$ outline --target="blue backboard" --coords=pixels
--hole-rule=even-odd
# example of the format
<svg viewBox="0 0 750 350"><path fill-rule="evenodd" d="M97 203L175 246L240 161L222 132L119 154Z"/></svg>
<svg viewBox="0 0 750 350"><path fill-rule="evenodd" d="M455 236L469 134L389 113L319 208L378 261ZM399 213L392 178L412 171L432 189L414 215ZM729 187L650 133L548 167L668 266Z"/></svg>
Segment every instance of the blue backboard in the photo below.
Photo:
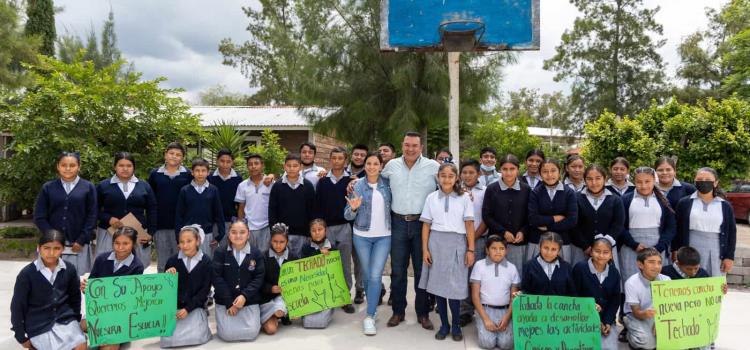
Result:
<svg viewBox="0 0 750 350"><path fill-rule="evenodd" d="M443 51L441 29L457 29L479 26L476 36L477 44L473 47L472 51L529 50L539 50L540 41L539 30L539 0L381 0L381 22L380 49L384 51L410 50L415 51Z"/></svg>

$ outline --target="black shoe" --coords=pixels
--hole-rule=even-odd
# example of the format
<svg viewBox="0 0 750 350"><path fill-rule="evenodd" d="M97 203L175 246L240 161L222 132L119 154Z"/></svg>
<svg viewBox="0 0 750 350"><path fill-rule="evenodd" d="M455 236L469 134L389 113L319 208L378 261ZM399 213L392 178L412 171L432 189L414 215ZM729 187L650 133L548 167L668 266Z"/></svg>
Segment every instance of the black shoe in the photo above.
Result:
<svg viewBox="0 0 750 350"><path fill-rule="evenodd" d="M207 307L209 307L213 305L214 305L214 298L210 297L207 300Z"/></svg>
<svg viewBox="0 0 750 350"><path fill-rule="evenodd" d="M628 329L624 328L623 329L618 336L618 341L624 343L628 343L627 334L627 330Z"/></svg>
<svg viewBox="0 0 750 350"><path fill-rule="evenodd" d="M383 301L383 299L386 293L385 290L384 286L382 286L379 298L378 305L382 305Z"/></svg>
<svg viewBox="0 0 750 350"><path fill-rule="evenodd" d="M447 332L445 333L443 333L439 331L435 334L435 339L438 340L444 340L447 336Z"/></svg>
<svg viewBox="0 0 750 350"><path fill-rule="evenodd" d="M473 318L470 314L465 314L460 316L459 323L460 327L464 327L472 322Z"/></svg>
<svg viewBox="0 0 750 350"><path fill-rule="evenodd" d="M356 312L356 311L353 305L352 304L349 304L345 305L341 308L343 309L345 313L352 314Z"/></svg>
<svg viewBox="0 0 750 350"><path fill-rule="evenodd" d="M354 304L362 304L364 301L364 291L358 290L355 292Z"/></svg>
<svg viewBox="0 0 750 350"><path fill-rule="evenodd" d="M281 324L287 326L293 324L288 316L285 316L281 318Z"/></svg>
<svg viewBox="0 0 750 350"><path fill-rule="evenodd" d="M457 341L462 341L463 339L462 333L458 333L456 334L452 334L452 338L453 340L459 342Z"/></svg>
<svg viewBox="0 0 750 350"><path fill-rule="evenodd" d="M393 294L389 295L389 297L387 301L387 305L390 306L394 305L393 304L392 295Z"/></svg>

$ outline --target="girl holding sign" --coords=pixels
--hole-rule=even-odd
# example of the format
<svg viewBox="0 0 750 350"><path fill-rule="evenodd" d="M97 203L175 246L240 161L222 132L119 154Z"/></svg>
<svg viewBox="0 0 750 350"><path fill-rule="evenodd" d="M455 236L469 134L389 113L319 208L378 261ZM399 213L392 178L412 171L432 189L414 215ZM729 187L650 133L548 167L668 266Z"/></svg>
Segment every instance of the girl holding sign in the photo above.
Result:
<svg viewBox="0 0 750 350"><path fill-rule="evenodd" d="M559 234L552 232L543 233L539 241L540 253L527 262L523 269L521 284L521 291L526 294L541 295L576 296L577 293L571 277L572 271L572 266L560 257L560 253L563 241Z"/></svg>
<svg viewBox="0 0 750 350"><path fill-rule="evenodd" d="M326 237L326 222L322 219L315 219L310 222L310 244L303 246L301 252L301 258L305 258L321 254L328 255L333 248L332 244ZM310 329L326 329L332 320L334 309L331 308L308 315L302 317L303 327Z"/></svg>
<svg viewBox="0 0 750 350"><path fill-rule="evenodd" d="M428 195L420 219L423 223L422 236L423 265L419 287L434 295L437 303L437 308L442 324L435 336L437 340L444 340L450 331L453 341L463 341L460 325L460 302L468 297L468 269L474 262L475 241L474 236L474 211L472 201L468 193L464 193L461 187L456 166L452 164L444 164L439 167L438 178L440 189ZM451 323L448 319L448 308L450 306Z"/></svg>
<svg viewBox="0 0 750 350"><path fill-rule="evenodd" d="M287 325L292 324L287 316L287 310L286 305L281 295L281 289L278 284L280 275L281 267L284 263L298 259L288 248L288 227L282 223L278 223L270 229L270 247L265 263L266 271L262 289L263 295L263 301L260 305L262 328L265 333L271 335L276 333L278 328L278 320L281 319L282 324Z"/></svg>
<svg viewBox="0 0 750 350"><path fill-rule="evenodd" d="M52 229L62 232L65 237L62 259L74 265L78 274L82 275L90 271L91 263L91 249L89 243L96 224L97 208L97 200L96 189L92 183L79 177L80 165L80 157L78 153L64 152L57 157L56 168L59 178L48 182L43 185L37 197L34 212L34 222L40 232L46 232Z"/></svg>
<svg viewBox="0 0 750 350"><path fill-rule="evenodd" d="M17 278L11 303L11 321L16 340L25 348L33 348L42 350L71 349L82 350L87 348L86 339L78 321L81 317L81 295L79 291L79 278L74 265L61 259L66 240L65 236L57 230L48 230L43 233L39 240L38 249L38 258L21 270Z"/></svg>
<svg viewBox="0 0 750 350"><path fill-rule="evenodd" d="M225 341L251 341L256 339L259 333L261 325L259 304L262 297L261 289L265 273L265 261L259 250L252 249L249 240L250 235L248 225L241 220L230 224L227 247L221 247L214 252L213 261L213 283L215 292L217 331L218 337Z"/></svg>
<svg viewBox="0 0 750 350"><path fill-rule="evenodd" d="M576 264L573 270L573 277L579 297L591 297L595 299L596 307L599 312L601 333L602 350L618 350L618 344L615 319L621 298L620 277L619 272L612 262L615 240L608 236L598 235L591 245L591 258Z"/></svg>
<svg viewBox="0 0 750 350"><path fill-rule="evenodd" d="M165 266L165 273L178 274L176 325L172 336L166 337L161 337L160 344L161 348L202 345L211 339L211 334L208 323L207 313L205 307L211 287L211 277L212 269L211 260L199 249L205 235L199 225L183 227L180 232L178 245L180 250L177 255L170 257Z"/></svg>

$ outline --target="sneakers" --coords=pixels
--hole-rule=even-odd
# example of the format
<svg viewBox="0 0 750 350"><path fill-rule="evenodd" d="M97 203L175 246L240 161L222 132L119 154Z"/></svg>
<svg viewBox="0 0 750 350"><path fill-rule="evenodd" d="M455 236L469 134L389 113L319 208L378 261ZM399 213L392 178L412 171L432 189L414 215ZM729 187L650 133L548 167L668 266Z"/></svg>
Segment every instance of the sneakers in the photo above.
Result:
<svg viewBox="0 0 750 350"><path fill-rule="evenodd" d="M376 331L375 320L372 316L368 316L364 319L363 324L363 331L365 335L371 336L376 335Z"/></svg>

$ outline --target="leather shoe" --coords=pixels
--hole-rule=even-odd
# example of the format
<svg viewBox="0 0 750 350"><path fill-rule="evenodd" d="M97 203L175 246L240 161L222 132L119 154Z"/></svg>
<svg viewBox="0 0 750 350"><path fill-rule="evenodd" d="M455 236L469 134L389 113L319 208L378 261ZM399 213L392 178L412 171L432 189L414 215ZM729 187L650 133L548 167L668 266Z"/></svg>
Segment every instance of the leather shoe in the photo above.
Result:
<svg viewBox="0 0 750 350"><path fill-rule="evenodd" d="M402 322L405 320L404 315L399 315L395 314L388 320L387 325L389 327L393 327L397 326Z"/></svg>
<svg viewBox="0 0 750 350"><path fill-rule="evenodd" d="M447 333L441 333L439 330L435 335L435 339L438 340L443 340L447 337Z"/></svg>
<svg viewBox="0 0 750 350"><path fill-rule="evenodd" d="M351 314L356 312L356 311L352 304L346 304L348 305L344 305L342 308L345 313Z"/></svg>
<svg viewBox="0 0 750 350"><path fill-rule="evenodd" d="M463 338L462 334L458 333L460 334L452 334L452 338L453 340L459 342L457 341L462 341L463 339Z"/></svg>
<svg viewBox="0 0 750 350"><path fill-rule="evenodd" d="M364 291L358 290L355 292L354 304L362 304L364 301Z"/></svg>
<svg viewBox="0 0 750 350"><path fill-rule="evenodd" d="M424 329L429 330L434 330L434 326L433 324L427 316L423 316L418 318L418 321Z"/></svg>

